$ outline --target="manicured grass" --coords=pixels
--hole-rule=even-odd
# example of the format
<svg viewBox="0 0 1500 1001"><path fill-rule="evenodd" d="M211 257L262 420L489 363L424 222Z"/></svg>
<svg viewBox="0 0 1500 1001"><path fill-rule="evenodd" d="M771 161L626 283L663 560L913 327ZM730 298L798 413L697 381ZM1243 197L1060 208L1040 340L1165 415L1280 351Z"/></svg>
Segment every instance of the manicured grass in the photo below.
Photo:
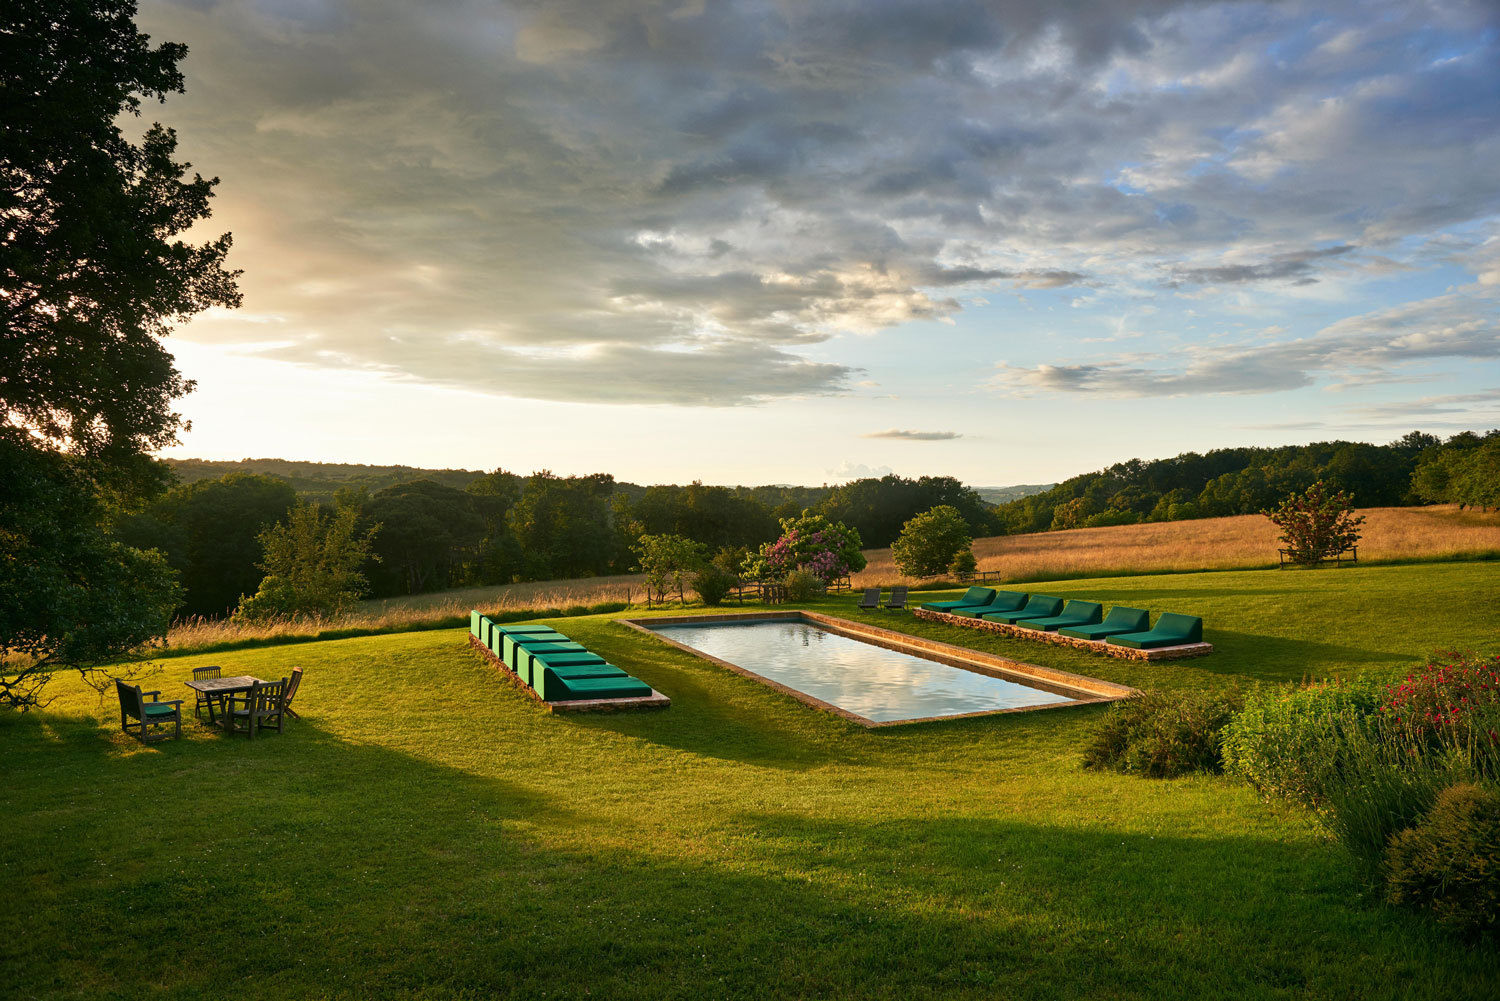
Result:
<svg viewBox="0 0 1500 1001"><path fill-rule="evenodd" d="M1258 802L1249 789L1216 776L1160 782L1081 770L1078 749L1098 708L1058 710L868 731L602 618L555 619L555 626L673 698L668 712L549 717L465 647L463 629L380 636L172 659L147 684L177 698L195 665L272 678L302 664L301 721L251 742L188 725L182 741L143 747L119 733L116 707L61 675L49 710L0 722L4 862L9 892L3 966L7 996L68 998L237 996L448 998L473 997L1490 998L1500 975L1496 951L1452 941L1421 917L1386 908L1364 893L1350 862L1303 814ZM1133 685L1216 686L1396 667L1437 646L1497 647L1492 565L1451 564L1076 581L1036 591L1204 615L1213 657L1151 666L917 622L907 615L856 612L854 596L809 606Z"/></svg>

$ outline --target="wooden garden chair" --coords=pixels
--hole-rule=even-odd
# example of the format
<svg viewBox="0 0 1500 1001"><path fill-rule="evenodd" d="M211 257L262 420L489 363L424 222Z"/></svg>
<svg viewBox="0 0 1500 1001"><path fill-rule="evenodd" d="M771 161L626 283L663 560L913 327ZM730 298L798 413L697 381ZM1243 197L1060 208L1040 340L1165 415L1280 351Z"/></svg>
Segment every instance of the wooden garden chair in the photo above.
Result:
<svg viewBox="0 0 1500 1001"><path fill-rule="evenodd" d="M293 719L300 719L300 715L292 708L291 704L301 682L304 670L299 666L293 668L288 683L283 706L283 711Z"/></svg>
<svg viewBox="0 0 1500 1001"><path fill-rule="evenodd" d="M138 686L130 686L115 678L121 710L122 730L143 742L166 739L165 732L149 737L147 727L161 727L170 722L175 726L174 738L181 738L181 706L184 700L160 701L160 691L143 692ZM145 700L149 694L151 701ZM134 725L129 721L134 718Z"/></svg>
<svg viewBox="0 0 1500 1001"><path fill-rule="evenodd" d="M195 716L201 720L203 711L207 707L209 723L213 723L216 719L215 713L221 697L207 693L198 692L195 704ZM192 669L193 681L221 678L221 666L209 666Z"/></svg>
<svg viewBox="0 0 1500 1001"><path fill-rule="evenodd" d="M878 587L864 589L863 598L857 606L860 609L876 609L880 607L880 599L881 589Z"/></svg>
<svg viewBox="0 0 1500 1001"><path fill-rule="evenodd" d="M283 732L284 724L287 678L278 681L258 683L243 693L231 694L224 700L225 726L231 733L246 732L252 740L259 729L273 727L279 732Z"/></svg>
<svg viewBox="0 0 1500 1001"><path fill-rule="evenodd" d="M899 585L893 587L891 596L884 606L885 609L905 610L908 596L908 587L904 585Z"/></svg>

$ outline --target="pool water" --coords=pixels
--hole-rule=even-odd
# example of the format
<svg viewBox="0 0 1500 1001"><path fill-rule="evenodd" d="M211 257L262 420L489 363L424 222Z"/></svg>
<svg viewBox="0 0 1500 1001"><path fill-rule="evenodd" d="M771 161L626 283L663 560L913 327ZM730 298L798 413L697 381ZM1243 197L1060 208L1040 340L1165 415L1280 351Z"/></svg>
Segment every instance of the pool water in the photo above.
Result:
<svg viewBox="0 0 1500 1001"><path fill-rule="evenodd" d="M650 628L667 638L874 722L893 722L1071 702L1070 697L933 661L792 621L761 621L749 623L655 626Z"/></svg>

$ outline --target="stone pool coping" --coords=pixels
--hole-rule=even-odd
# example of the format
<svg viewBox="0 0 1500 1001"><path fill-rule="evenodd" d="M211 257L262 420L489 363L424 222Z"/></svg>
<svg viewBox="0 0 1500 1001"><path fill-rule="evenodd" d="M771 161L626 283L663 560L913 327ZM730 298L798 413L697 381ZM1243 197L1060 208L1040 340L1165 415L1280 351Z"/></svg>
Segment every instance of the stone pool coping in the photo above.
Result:
<svg viewBox="0 0 1500 1001"><path fill-rule="evenodd" d="M1140 694L1138 690L1122 685L919 637L894 630L810 611L786 610L654 617L612 620L796 699L871 729L928 722L1037 711L1116 701ZM676 641L660 633L652 626L730 623L751 621L781 621L806 623L846 637L1003 680L1015 682L1067 697L1065 702L893 721L874 721L769 678Z"/></svg>
<svg viewBox="0 0 1500 1001"><path fill-rule="evenodd" d="M989 632L1033 641L1065 646L1124 659L1151 661L1182 659L1207 655L1213 653L1213 645L1204 642L1146 649L1138 649L1107 643L1103 640L1091 640L1061 635L1055 631L1045 631L919 607L912 610L914 616L919 619Z"/></svg>
<svg viewBox="0 0 1500 1001"><path fill-rule="evenodd" d="M671 705L671 699L653 688L650 696L608 699L549 701L544 701L535 690L519 677L498 657L480 642L477 636L470 634L468 638L469 646L481 654L506 679L536 702L545 707L552 713L614 711L665 708Z"/></svg>

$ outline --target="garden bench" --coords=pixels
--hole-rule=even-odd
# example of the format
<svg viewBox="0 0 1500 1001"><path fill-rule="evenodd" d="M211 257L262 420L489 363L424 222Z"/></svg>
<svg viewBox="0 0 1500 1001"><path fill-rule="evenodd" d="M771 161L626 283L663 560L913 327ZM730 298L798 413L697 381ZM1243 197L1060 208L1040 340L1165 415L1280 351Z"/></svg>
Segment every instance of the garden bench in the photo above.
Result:
<svg viewBox="0 0 1500 1001"><path fill-rule="evenodd" d="M1278 549L1280 561L1280 567L1284 568L1288 566L1313 566L1331 563L1337 566L1341 566L1345 563L1357 563L1357 547L1351 546L1334 553L1325 555L1315 560L1304 560L1296 558L1296 551L1289 549Z"/></svg>

